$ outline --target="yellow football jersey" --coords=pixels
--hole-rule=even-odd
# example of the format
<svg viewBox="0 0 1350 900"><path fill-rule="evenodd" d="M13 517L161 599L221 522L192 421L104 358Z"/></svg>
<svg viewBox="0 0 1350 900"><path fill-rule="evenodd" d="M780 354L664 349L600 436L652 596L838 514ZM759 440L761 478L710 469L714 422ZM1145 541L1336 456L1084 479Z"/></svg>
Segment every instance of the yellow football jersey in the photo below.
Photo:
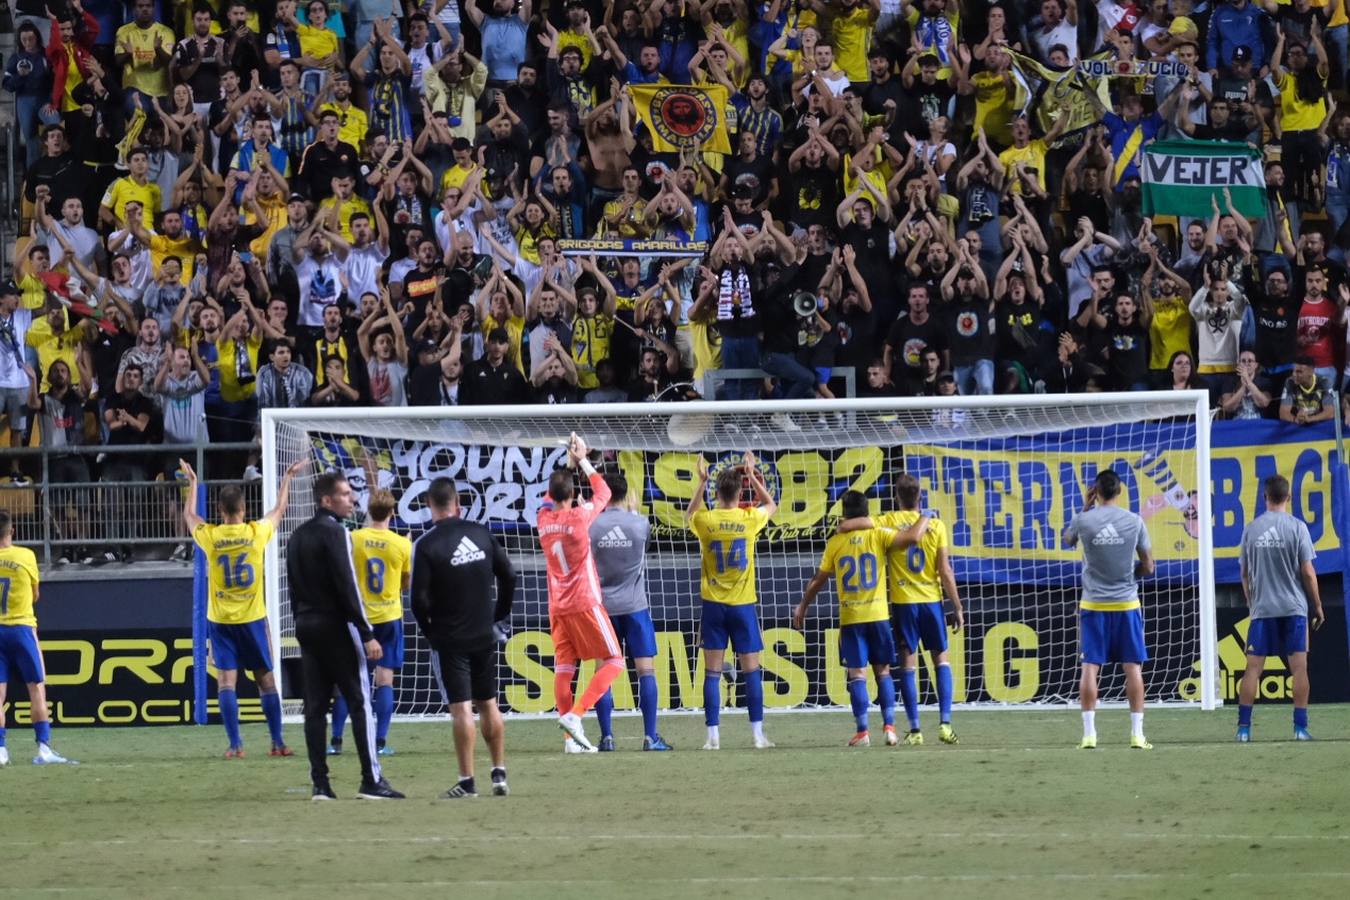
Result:
<svg viewBox="0 0 1350 900"><path fill-rule="evenodd" d="M402 594L406 580L410 577L412 544L409 539L388 529L362 528L351 533L353 557L363 602L368 619L372 625L398 620L403 616Z"/></svg>
<svg viewBox="0 0 1350 900"><path fill-rule="evenodd" d="M202 522L193 532L194 542L203 549L207 559L208 587L208 620L219 624L246 624L266 617L263 560L266 547L275 532L270 520L261 519L250 523L212 525Z"/></svg>
<svg viewBox="0 0 1350 900"><path fill-rule="evenodd" d="M11 546L0 549L0 626L36 626L37 622L34 610L34 592L39 583L39 571L34 552L26 547Z"/></svg>
<svg viewBox="0 0 1350 900"><path fill-rule="evenodd" d="M891 550L888 555L891 583L890 601L894 604L916 604L942 601L942 591L938 568L938 552L950 546L945 523L935 518L930 521L922 539L916 544L904 549ZM875 525L900 530L913 526L921 516L917 510L887 513L874 518Z"/></svg>
<svg viewBox="0 0 1350 900"><path fill-rule="evenodd" d="M836 576L836 590L839 600L841 626L889 620L889 610L887 600L887 554L896 533L893 529L877 528L834 535L828 540L819 570Z"/></svg>
<svg viewBox="0 0 1350 900"><path fill-rule="evenodd" d="M701 595L703 599L728 605L748 605L756 602L754 550L757 536L768 523L768 518L761 507L740 507L732 509L704 509L696 512L691 521L691 527L702 545L701 580Z"/></svg>

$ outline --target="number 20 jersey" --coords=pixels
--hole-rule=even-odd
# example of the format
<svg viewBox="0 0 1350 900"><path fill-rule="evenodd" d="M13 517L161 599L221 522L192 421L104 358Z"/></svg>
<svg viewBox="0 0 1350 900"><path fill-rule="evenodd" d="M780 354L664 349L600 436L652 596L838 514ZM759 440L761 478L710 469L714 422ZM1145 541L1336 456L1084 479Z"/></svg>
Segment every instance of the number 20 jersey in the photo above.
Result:
<svg viewBox="0 0 1350 900"><path fill-rule="evenodd" d="M938 569L938 551L949 547L949 538L945 523L935 518L930 521L923 537L918 543L907 548L891 550L888 556L891 581L890 603L897 604L941 603L942 591ZM878 526L900 530L913 526L921 516L917 510L906 510L880 515L874 521Z"/></svg>
<svg viewBox="0 0 1350 900"><path fill-rule="evenodd" d="M836 575L836 591L840 603L840 626L888 621L887 588L888 550L896 534L892 529L874 528L867 530L836 534L828 541L819 567L820 571Z"/></svg>

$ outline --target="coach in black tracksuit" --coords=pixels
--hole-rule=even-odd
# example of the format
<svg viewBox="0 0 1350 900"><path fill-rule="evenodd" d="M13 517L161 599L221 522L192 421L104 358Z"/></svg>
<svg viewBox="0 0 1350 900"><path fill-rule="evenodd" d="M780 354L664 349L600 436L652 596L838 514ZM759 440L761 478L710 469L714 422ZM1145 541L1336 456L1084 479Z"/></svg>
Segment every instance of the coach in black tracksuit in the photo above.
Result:
<svg viewBox="0 0 1350 900"><path fill-rule="evenodd" d="M460 519L457 492L450 478L436 478L426 494L434 525L415 542L412 555L411 594L413 611L419 628L435 652L436 673L454 722L454 736L460 779L445 795L449 799L477 796L473 775L474 703L478 708L482 731L492 759L492 793L501 797L508 794L504 756L504 729L497 703L497 643L493 624L510 616L516 580L508 555L485 526Z"/></svg>
<svg viewBox="0 0 1350 900"><path fill-rule="evenodd" d="M376 755L366 659L378 660L382 652L366 619L354 571L350 538L342 523L353 512L354 500L350 485L341 473L331 472L319 476L312 487L320 510L293 532L286 547L288 583L297 639L301 647L304 689L305 736L315 800L336 799L328 778L327 749L327 713L335 685L347 702L363 776L358 796L364 799L403 799L383 778Z"/></svg>

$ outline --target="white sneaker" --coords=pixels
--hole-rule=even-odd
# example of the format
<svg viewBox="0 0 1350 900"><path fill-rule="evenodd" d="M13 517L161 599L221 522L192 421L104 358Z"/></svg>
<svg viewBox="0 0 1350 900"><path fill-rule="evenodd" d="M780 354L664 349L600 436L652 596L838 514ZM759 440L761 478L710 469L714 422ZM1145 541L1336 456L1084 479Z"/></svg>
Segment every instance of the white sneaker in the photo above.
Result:
<svg viewBox="0 0 1350 900"><path fill-rule="evenodd" d="M0 767L4 767L9 765L10 759L8 750L4 747L0 747Z"/></svg>
<svg viewBox="0 0 1350 900"><path fill-rule="evenodd" d="M56 753L46 744L38 744L38 754L32 759L33 765L62 764L68 764L70 761Z"/></svg>
<svg viewBox="0 0 1350 900"><path fill-rule="evenodd" d="M564 745L564 754L580 754L586 752L576 741L569 736L565 738Z"/></svg>
<svg viewBox="0 0 1350 900"><path fill-rule="evenodd" d="M250 464L245 468L243 475L243 481L248 482L258 481L262 479L262 474L255 465Z"/></svg>
<svg viewBox="0 0 1350 900"><path fill-rule="evenodd" d="M711 750L713 751L720 750L720 738L709 736L702 748L704 750Z"/></svg>
<svg viewBox="0 0 1350 900"><path fill-rule="evenodd" d="M584 752L598 752L585 736L583 723L579 715L569 712L560 716L558 720L560 728L578 744Z"/></svg>
<svg viewBox="0 0 1350 900"><path fill-rule="evenodd" d="M754 749L773 749L776 745L765 736L761 734L753 736L753 745Z"/></svg>
<svg viewBox="0 0 1350 900"><path fill-rule="evenodd" d="M787 413L776 413L771 416L771 421L775 427L785 432L800 432L802 429Z"/></svg>

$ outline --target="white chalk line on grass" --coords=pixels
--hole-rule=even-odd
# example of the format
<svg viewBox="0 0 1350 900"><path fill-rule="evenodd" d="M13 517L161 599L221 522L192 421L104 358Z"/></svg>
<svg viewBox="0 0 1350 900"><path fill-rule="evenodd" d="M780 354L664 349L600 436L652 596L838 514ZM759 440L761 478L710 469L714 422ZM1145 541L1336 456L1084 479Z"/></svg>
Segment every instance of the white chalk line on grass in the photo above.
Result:
<svg viewBox="0 0 1350 900"><path fill-rule="evenodd" d="M717 834L699 833L561 834L522 835L518 834L477 835L335 836L284 835L251 837L191 837L84 839L65 839L57 841L5 841L7 847L50 847L57 846L96 847L148 846L167 844L210 846L298 845L302 846L387 844L442 845L473 843L574 843L581 840L612 842L701 842L852 841L875 838L875 832L825 833L786 832ZM1169 832L1116 832L1093 834L1078 832L943 831L915 833L911 838L937 840L1101 841L1114 840L1222 842L1299 841L1350 842L1350 834L1260 834Z"/></svg>
<svg viewBox="0 0 1350 900"><path fill-rule="evenodd" d="M1220 875L1207 874L1126 872L1084 873L1049 872L1045 873L970 873L855 876L839 875L708 876L686 877L643 877L642 885L716 885L811 884L829 885L848 884L1056 882L1124 882L1199 879L1205 880L1258 881L1275 879L1332 880L1350 879L1350 871L1289 872L1285 871L1231 872ZM593 887L632 886L632 879L566 878L536 879L478 879L341 882L342 889L437 888L520 888L536 886ZM0 887L0 895L16 894L108 893L116 887L105 884L97 886ZM201 894L201 886L155 884L155 893L188 892ZM275 889L279 886L272 883L231 883L231 892Z"/></svg>

